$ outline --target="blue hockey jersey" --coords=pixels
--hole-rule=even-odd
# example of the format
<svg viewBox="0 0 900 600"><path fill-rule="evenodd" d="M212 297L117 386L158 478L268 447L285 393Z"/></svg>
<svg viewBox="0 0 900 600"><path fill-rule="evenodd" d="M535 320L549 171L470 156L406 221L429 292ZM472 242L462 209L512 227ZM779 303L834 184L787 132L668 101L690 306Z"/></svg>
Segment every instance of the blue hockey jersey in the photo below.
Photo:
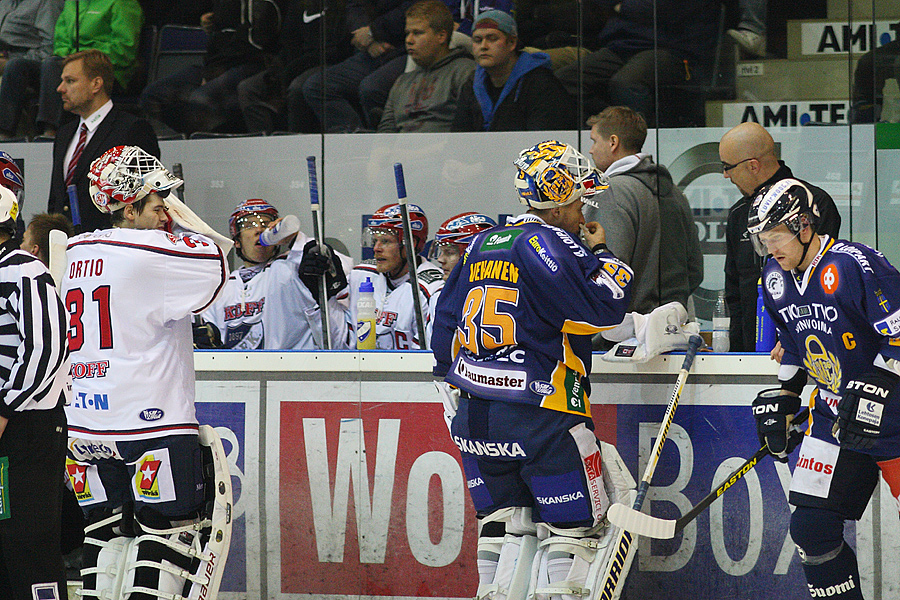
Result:
<svg viewBox="0 0 900 600"><path fill-rule="evenodd" d="M607 251L595 256L582 243L563 230L548 225L536 216L526 214L476 237L449 276L437 305L432 343L436 363L434 374L474 396L490 400L535 404L548 409L590 416L588 376L591 370L591 334L621 324L630 301L631 269Z"/></svg>
<svg viewBox="0 0 900 600"><path fill-rule="evenodd" d="M773 258L768 261L762 272L765 305L779 329L779 338L785 351L780 374L782 380L789 378L793 367L804 369L819 389L812 414L825 420L813 432L818 436L829 436L838 403L848 381L873 370L876 364L886 369L885 360L900 359L900 274L881 253L865 245L821 236L821 249L807 270L801 276L783 271ZM882 439L872 454L891 454L900 449L900 406L886 406Z"/></svg>

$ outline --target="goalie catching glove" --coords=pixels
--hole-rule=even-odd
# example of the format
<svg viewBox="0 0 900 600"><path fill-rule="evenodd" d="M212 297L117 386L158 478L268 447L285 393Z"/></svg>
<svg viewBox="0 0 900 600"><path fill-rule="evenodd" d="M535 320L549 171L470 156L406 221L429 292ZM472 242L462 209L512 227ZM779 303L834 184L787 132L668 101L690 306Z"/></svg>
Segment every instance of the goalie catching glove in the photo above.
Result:
<svg viewBox="0 0 900 600"><path fill-rule="evenodd" d="M322 276L326 277L325 283L327 299L331 299L348 285L347 279L339 257L329 245L323 244L324 252L315 240L311 240L304 246L303 255L298 268L300 279L310 291L316 302L320 302L319 293L319 282Z"/></svg>
<svg viewBox="0 0 900 600"><path fill-rule="evenodd" d="M621 324L600 334L604 340L618 343L602 357L604 361L617 362L645 362L662 353L688 350L690 335L699 333L699 323L688 321L687 310L679 302L671 302L654 309L650 314L628 313Z"/></svg>
<svg viewBox="0 0 900 600"><path fill-rule="evenodd" d="M885 404L892 399L896 399L899 376L883 369L876 369L848 382L844 393L838 405L838 419L835 425L835 434L842 448L854 450L871 450L875 445L882 429L882 420Z"/></svg>
<svg viewBox="0 0 900 600"><path fill-rule="evenodd" d="M803 432L789 431L791 419L800 408L801 400L799 396L786 394L782 388L774 388L761 391L753 402L752 408L757 424L757 428L760 444L768 447L770 453L779 461L786 462L790 454L802 438Z"/></svg>

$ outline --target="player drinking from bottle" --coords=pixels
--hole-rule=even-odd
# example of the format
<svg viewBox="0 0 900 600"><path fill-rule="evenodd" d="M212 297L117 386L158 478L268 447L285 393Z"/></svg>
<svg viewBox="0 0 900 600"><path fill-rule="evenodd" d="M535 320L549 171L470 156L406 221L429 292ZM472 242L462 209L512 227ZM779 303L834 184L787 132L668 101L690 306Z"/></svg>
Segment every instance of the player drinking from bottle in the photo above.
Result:
<svg viewBox="0 0 900 600"><path fill-rule="evenodd" d="M263 199L249 199L236 206L229 219L229 231L243 265L232 272L222 294L202 315L205 321L215 326L221 344L212 343L204 347L219 347L244 350L261 349L323 349L322 320L320 313L319 282L326 275L326 291L331 325L332 349L345 349L349 347L350 326L347 308L347 273L352 267L352 260L329 249L329 257L321 253L315 240L294 229L273 245L265 245L261 239L262 232L271 231L282 221L276 208ZM290 249L282 255L278 249L288 245ZM204 339L195 334L195 340Z"/></svg>
<svg viewBox="0 0 900 600"><path fill-rule="evenodd" d="M778 375L780 387L761 392L753 403L759 436L773 454L785 462L795 443L787 433L788 424L801 405L800 395L809 375L817 387L812 410L812 426L803 439L788 498L796 508L791 515L790 534L798 547L811 597L863 599L856 557L843 535L845 520L860 520L881 474L894 496L900 498L900 347L900 274L879 252L867 246L816 234L820 214L810 189L797 179L785 179L760 190L751 206L747 225L751 241L759 256L772 255L762 271L764 304L777 325L784 353Z"/></svg>

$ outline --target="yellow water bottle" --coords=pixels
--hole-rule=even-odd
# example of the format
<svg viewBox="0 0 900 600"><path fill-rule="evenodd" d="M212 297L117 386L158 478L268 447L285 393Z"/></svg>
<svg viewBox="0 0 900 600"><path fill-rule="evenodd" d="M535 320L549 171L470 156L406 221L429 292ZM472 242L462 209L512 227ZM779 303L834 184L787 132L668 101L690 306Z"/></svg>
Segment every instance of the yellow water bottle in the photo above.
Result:
<svg viewBox="0 0 900 600"><path fill-rule="evenodd" d="M362 350L374 350L376 347L376 316L374 292L374 286L368 276L365 281L360 284L359 295L357 301L357 324L356 328L357 340L357 349Z"/></svg>

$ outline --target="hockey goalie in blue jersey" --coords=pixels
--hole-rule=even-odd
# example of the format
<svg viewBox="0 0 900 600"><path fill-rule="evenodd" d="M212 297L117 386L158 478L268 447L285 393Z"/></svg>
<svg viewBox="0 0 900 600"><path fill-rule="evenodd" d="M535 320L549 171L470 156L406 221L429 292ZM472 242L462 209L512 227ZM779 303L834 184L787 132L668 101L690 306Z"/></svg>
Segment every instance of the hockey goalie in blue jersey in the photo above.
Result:
<svg viewBox="0 0 900 600"><path fill-rule="evenodd" d="M762 271L764 303L777 325L784 353L778 375L780 387L761 392L752 405L760 437L775 456L785 461L794 444L785 428L801 404L800 395L809 375L817 387L812 403L812 425L803 439L790 490L790 503L797 507L792 514L790 532L799 550L811 597L834 597L842 600L863 598L855 554L843 538L844 520L860 520L881 473L895 497L900 498L900 302L900 274L881 253L865 245L816 234L818 211L809 188L795 179L786 179L761 190L751 206L748 225L751 241L760 256L773 255Z"/></svg>
<svg viewBox="0 0 900 600"><path fill-rule="evenodd" d="M550 140L523 151L516 162L515 187L529 211L475 237L448 278L437 305L432 342L436 363L434 374L445 381L437 382L454 442L460 450L471 497L482 525L478 544L479 598L518 600L530 595L543 599L567 589L589 588L607 560L602 541L611 528L604 518L608 506L633 485L614 448L595 439L590 409L591 335L622 322L630 300L631 269L606 250L604 232L598 223L584 223L581 206L607 187L605 177L571 146Z"/></svg>

